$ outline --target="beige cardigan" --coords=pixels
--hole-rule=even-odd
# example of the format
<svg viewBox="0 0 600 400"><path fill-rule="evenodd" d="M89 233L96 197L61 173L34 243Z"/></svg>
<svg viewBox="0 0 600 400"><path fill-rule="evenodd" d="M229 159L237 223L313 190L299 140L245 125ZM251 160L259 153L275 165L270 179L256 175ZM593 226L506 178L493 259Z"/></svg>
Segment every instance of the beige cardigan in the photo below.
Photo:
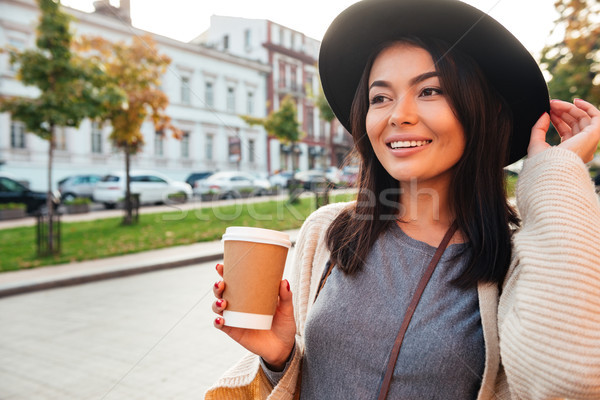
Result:
<svg viewBox="0 0 600 400"><path fill-rule="evenodd" d="M526 161L517 186L517 204L523 223L513 240L513 259L500 296L496 285L479 284L478 291L486 354L485 369L477 400L500 399L600 399L600 206L587 170L577 155L567 150L552 148ZM297 327L297 350L288 370L276 387L272 387L260 367L258 355L249 354L223 375L207 393L205 399L293 399L302 358L304 324L329 255L325 242L325 233L330 223L348 203L339 203L323 207L307 218L298 237L293 265L292 289Z"/></svg>

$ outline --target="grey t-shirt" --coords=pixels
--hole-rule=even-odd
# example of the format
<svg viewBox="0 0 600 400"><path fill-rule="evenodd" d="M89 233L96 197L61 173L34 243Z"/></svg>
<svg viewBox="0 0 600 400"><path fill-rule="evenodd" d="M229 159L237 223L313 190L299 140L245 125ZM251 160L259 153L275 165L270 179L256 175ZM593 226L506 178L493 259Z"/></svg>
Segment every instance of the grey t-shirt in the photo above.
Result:
<svg viewBox="0 0 600 400"><path fill-rule="evenodd" d="M405 312L420 279L435 252L435 248L408 236L394 223L375 243L361 271L353 275L347 275L335 267L307 318L305 332L305 351L302 368L301 398L305 400L330 399L376 399L386 368L390 352ZM463 244L454 244L447 248L424 292L406 333L393 376L388 399L433 399L456 400L475 399L481 383L485 359L484 343L476 288L462 289L450 284L464 269L468 250L458 257L454 257L467 247ZM273 381L281 374L268 374Z"/></svg>

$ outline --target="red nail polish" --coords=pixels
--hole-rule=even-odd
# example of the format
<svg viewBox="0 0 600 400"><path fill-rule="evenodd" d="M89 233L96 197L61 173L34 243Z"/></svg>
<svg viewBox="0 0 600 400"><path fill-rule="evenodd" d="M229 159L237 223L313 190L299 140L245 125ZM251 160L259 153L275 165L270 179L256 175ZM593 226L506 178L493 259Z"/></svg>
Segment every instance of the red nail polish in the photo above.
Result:
<svg viewBox="0 0 600 400"><path fill-rule="evenodd" d="M218 325L222 325L223 323L223 319L219 317L215 319L215 323Z"/></svg>
<svg viewBox="0 0 600 400"><path fill-rule="evenodd" d="M288 293L290 290L290 285L289 281L286 280L287 287Z"/></svg>
<svg viewBox="0 0 600 400"><path fill-rule="evenodd" d="M216 306L220 308L222 307L224 300L222 299L220 299L216 301Z"/></svg>
<svg viewBox="0 0 600 400"><path fill-rule="evenodd" d="M219 288L220 281L219 281L214 284L215 288L219 289L217 288Z"/></svg>
<svg viewBox="0 0 600 400"><path fill-rule="evenodd" d="M218 268L220 264L217 263L215 268L218 272Z"/></svg>

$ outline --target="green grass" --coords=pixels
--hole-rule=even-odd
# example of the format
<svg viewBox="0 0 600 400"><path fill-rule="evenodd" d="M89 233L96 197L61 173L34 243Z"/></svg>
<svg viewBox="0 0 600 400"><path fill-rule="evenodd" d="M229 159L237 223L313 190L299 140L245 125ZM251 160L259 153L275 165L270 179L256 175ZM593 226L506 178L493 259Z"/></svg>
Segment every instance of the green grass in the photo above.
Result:
<svg viewBox="0 0 600 400"><path fill-rule="evenodd" d="M517 184L518 176L515 176L511 175L506 177L506 182L507 195L509 198L515 196L516 184Z"/></svg>
<svg viewBox="0 0 600 400"><path fill-rule="evenodd" d="M35 226L0 230L0 272L31 268L49 265L101 258L173 246L220 239L228 226L249 226L280 230L300 228L305 218L315 209L315 196L309 196L292 205L284 201L270 201L262 203L244 204L153 214L140 214L138 224L129 226L121 225L122 218L102 219L88 222L62 223L61 247L62 251L60 255L38 258L36 252ZM349 201L354 198L354 194L331 195L331 202Z"/></svg>

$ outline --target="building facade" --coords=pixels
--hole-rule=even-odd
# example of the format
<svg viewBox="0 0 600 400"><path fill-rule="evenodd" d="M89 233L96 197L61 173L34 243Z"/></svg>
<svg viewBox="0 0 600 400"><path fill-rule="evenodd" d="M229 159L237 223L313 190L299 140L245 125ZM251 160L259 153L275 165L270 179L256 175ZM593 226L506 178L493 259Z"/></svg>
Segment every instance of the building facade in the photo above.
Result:
<svg viewBox="0 0 600 400"><path fill-rule="evenodd" d="M328 123L320 118L320 113L314 102L314 96L319 93L319 81L317 64L320 42L294 30L265 19L250 19L222 16L212 16L209 29L192 42L204 44L223 52L255 60L268 64L272 69L267 78L267 113L278 109L283 97L290 95L296 101L298 120L305 135L301 142L292 146L280 142L276 137L269 137L267 145L268 168L271 172L281 169L291 170L293 166L302 170L341 164L352 146L350 136L338 122Z"/></svg>
<svg viewBox="0 0 600 400"><path fill-rule="evenodd" d="M266 116L267 80L272 70L268 63L195 43L186 43L150 33L156 41L159 52L170 57L172 61L161 83L161 88L171 100L167 113L184 134L181 140L157 133L149 121L142 128L145 144L142 151L132 158L132 168L158 170L174 179L183 180L192 172L239 169L267 173L269 164L267 135L262 127L249 127L239 115L250 115L260 118ZM67 175L86 173L104 174L112 170L124 170L124 158L118 149L113 149L108 139L111 127L86 120L77 128L60 128L56 134L56 144L53 173L55 183ZM25 130L22 123L12 120L9 114L3 112L0 116L0 171L29 182L31 189L46 190L48 142ZM114 41L130 41L132 37L149 33L131 26L127 4L119 9L110 6L107 1L98 1L96 12L88 13L68 8L63 9L75 18L70 27L76 35L95 35ZM23 49L35 46L35 31L38 21L39 11L34 0L2 0L0 4L0 47L12 46ZM38 89L24 86L16 79L16 67L10 65L8 54L0 54L0 96L35 96Z"/></svg>

